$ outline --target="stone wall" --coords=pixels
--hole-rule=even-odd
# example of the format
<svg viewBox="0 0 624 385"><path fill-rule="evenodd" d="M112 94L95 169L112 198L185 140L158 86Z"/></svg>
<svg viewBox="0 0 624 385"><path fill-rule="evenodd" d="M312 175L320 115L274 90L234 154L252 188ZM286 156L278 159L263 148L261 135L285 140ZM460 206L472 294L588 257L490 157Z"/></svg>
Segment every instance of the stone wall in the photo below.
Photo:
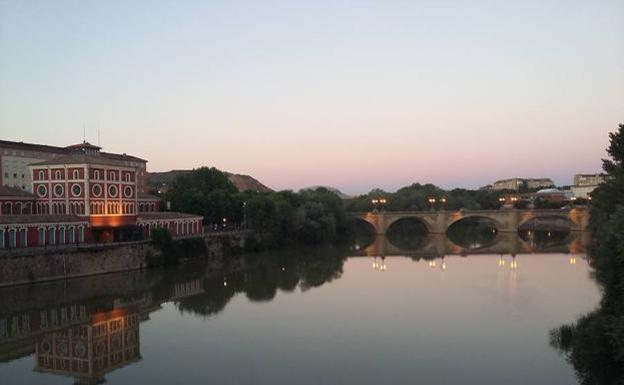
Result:
<svg viewBox="0 0 624 385"><path fill-rule="evenodd" d="M103 246L83 247L76 249L66 249L34 250L29 253L13 255L0 255L0 287L92 275L115 272L136 270L146 268L150 265L150 261L161 256L162 252L146 241L129 244L117 244L113 246ZM234 233L217 233L204 235L203 240L205 247L201 252L180 257L181 262L193 260L219 258L219 264L225 262L218 257L230 255L244 248L245 241L250 232L243 231ZM182 240L174 242L185 242Z"/></svg>
<svg viewBox="0 0 624 385"><path fill-rule="evenodd" d="M77 250L40 252L32 255L4 256L0 258L0 286L20 284L106 273L139 269L147 267L147 256L161 253L148 243L137 243L128 245L118 245L114 247L104 247L82 248Z"/></svg>

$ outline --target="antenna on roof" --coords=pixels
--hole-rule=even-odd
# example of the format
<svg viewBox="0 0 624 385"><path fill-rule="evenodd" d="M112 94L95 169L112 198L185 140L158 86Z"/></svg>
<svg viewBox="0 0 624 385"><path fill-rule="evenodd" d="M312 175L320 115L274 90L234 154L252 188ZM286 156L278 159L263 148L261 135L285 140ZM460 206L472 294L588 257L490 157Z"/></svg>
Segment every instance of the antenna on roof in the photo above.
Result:
<svg viewBox="0 0 624 385"><path fill-rule="evenodd" d="M83 120L83 143L86 143L86 126Z"/></svg>

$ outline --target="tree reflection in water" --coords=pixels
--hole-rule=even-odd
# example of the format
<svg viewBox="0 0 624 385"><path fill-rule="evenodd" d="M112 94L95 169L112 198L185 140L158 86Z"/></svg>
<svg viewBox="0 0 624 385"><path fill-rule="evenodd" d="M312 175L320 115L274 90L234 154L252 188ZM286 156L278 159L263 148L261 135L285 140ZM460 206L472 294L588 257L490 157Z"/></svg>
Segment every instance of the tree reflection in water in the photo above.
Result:
<svg viewBox="0 0 624 385"><path fill-rule="evenodd" d="M386 234L388 241L397 247L403 250L415 250L421 248L427 239L428 233L427 229L423 223L420 220L411 218L404 218L406 219L401 219L393 223L388 229Z"/></svg>
<svg viewBox="0 0 624 385"><path fill-rule="evenodd" d="M611 250L609 256L602 255L598 258L592 259L595 269L595 277L597 281L603 288L603 295L599 308L592 312L579 318L574 324L564 325L550 332L550 345L565 355L574 368L580 383L584 385L624 384L624 262L621 251Z"/></svg>
<svg viewBox="0 0 624 385"><path fill-rule="evenodd" d="M476 249L490 245L495 241L498 232L492 222L486 219L478 218L468 218L459 221L451 225L447 231L447 237L455 244L466 249Z"/></svg>
<svg viewBox="0 0 624 385"><path fill-rule="evenodd" d="M215 315L222 311L230 300L238 293L244 293L249 300L259 302L272 300L279 290L286 292L291 292L299 288L302 292L319 286L338 278L342 275L344 259L344 254L335 249L328 249L312 251L307 250L296 256L288 255L258 255L253 263L257 266L245 271L204 279L204 292L196 295L179 300L176 305L180 311L205 316Z"/></svg>

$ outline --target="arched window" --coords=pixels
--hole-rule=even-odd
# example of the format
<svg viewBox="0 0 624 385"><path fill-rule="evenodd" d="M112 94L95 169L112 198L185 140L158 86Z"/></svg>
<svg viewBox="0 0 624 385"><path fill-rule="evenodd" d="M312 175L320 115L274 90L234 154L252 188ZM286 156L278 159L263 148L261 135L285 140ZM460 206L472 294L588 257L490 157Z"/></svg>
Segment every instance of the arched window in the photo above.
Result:
<svg viewBox="0 0 624 385"><path fill-rule="evenodd" d="M9 238L8 247L11 248L15 248L16 246L16 230L14 229L10 229L9 232Z"/></svg>
<svg viewBox="0 0 624 385"><path fill-rule="evenodd" d="M38 231L38 238L37 236L39 246L44 246L45 244L45 229L43 228L39 228Z"/></svg>
<svg viewBox="0 0 624 385"><path fill-rule="evenodd" d="M78 241L79 243L83 243L84 241L84 228L83 226L79 226L78 229Z"/></svg>
<svg viewBox="0 0 624 385"><path fill-rule="evenodd" d="M23 228L19 230L19 237L20 247L26 247L28 246L27 239L27 233L25 228Z"/></svg>
<svg viewBox="0 0 624 385"><path fill-rule="evenodd" d="M44 173L43 171L39 171L38 175L38 179L41 180L45 179L44 178Z"/></svg>
<svg viewBox="0 0 624 385"><path fill-rule="evenodd" d="M115 172L111 171L109 174L109 180L115 181L116 180L116 176Z"/></svg>
<svg viewBox="0 0 624 385"><path fill-rule="evenodd" d="M59 228L58 235L58 243L62 245L66 243L66 231L64 226L62 226Z"/></svg>
<svg viewBox="0 0 624 385"><path fill-rule="evenodd" d="M51 245L55 245L56 243L56 232L54 227L49 227L48 232L48 243Z"/></svg>
<svg viewBox="0 0 624 385"><path fill-rule="evenodd" d="M126 182L130 182L130 173L126 173L125 176L125 180Z"/></svg>
<svg viewBox="0 0 624 385"><path fill-rule="evenodd" d="M61 171L59 170L58 169L55 173L55 179L60 180L61 178Z"/></svg>
<svg viewBox="0 0 624 385"><path fill-rule="evenodd" d="M8 202L7 202L3 205L2 210L3 214L7 215L11 215L13 214L12 209L12 203Z"/></svg>
<svg viewBox="0 0 624 385"><path fill-rule="evenodd" d="M71 227L70 225L68 235L70 245L71 244L75 243L75 229L72 225Z"/></svg>
<svg viewBox="0 0 624 385"><path fill-rule="evenodd" d="M98 180L100 179L100 175L99 170L95 170L94 173L94 179Z"/></svg>
<svg viewBox="0 0 624 385"><path fill-rule="evenodd" d="M79 172L78 170L74 170L73 173L73 179L79 179Z"/></svg>

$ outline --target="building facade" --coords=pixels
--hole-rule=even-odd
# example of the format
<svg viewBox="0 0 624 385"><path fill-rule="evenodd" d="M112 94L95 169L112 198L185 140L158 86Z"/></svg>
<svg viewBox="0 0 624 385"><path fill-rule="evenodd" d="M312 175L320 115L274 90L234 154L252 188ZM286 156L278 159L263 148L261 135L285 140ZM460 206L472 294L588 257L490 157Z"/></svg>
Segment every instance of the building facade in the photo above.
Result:
<svg viewBox="0 0 624 385"><path fill-rule="evenodd" d="M101 152L99 147L86 143L65 147L63 152L43 161L39 160L28 165L30 188L0 186L0 250L27 247L42 247L84 243L99 243L133 241L147 239L156 227L168 228L173 237L196 236L203 233L202 216L160 211L160 199L141 190L145 161L141 165Z"/></svg>
<svg viewBox="0 0 624 385"><path fill-rule="evenodd" d="M596 186L606 181L604 174L575 174L573 181L573 186Z"/></svg>
<svg viewBox="0 0 624 385"><path fill-rule="evenodd" d="M515 177L517 178L513 178L495 181L492 185L485 186L484 189L499 190L506 190L519 191L524 187L527 189L539 189L553 187L555 183L549 178L519 178Z"/></svg>
<svg viewBox="0 0 624 385"><path fill-rule="evenodd" d="M85 143L64 147L0 140L0 185L18 188L27 191L33 192L31 189L31 175L29 172L29 165L43 161L48 161L55 158L74 154L85 149ZM143 159L125 154L120 154L104 152L99 152L99 155L105 158L123 163L125 166L137 169L137 174L138 188L140 192L147 192L147 161ZM94 148L100 147L88 145Z"/></svg>

